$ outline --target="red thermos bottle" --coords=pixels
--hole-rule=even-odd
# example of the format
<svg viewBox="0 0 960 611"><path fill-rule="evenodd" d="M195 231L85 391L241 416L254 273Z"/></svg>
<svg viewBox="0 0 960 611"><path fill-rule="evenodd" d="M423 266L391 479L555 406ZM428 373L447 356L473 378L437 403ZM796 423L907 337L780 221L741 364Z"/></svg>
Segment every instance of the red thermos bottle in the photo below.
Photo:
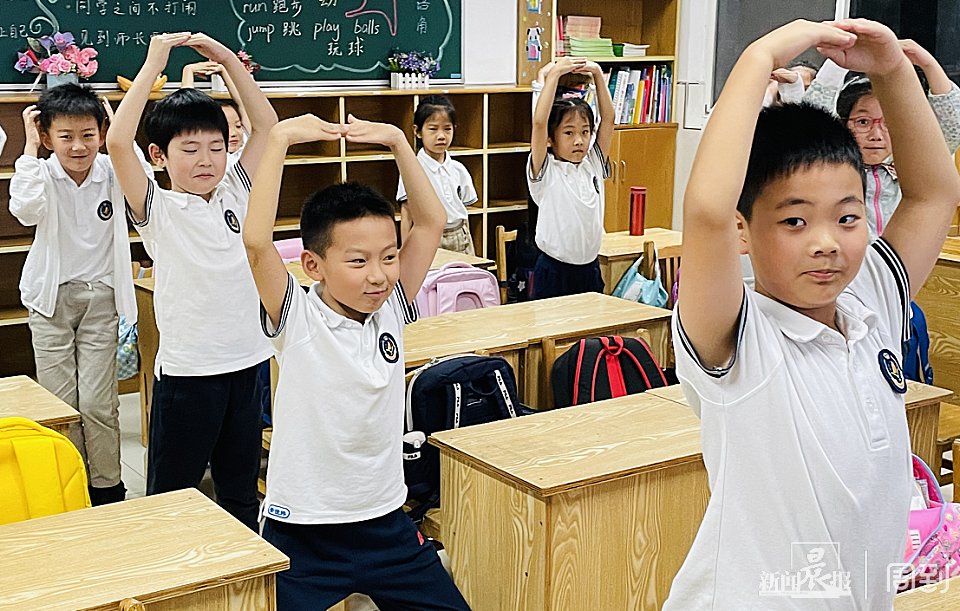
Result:
<svg viewBox="0 0 960 611"><path fill-rule="evenodd" d="M630 202L630 218L629 231L630 235L637 236L644 234L644 222L645 208L646 188L633 186L630 190L631 197Z"/></svg>

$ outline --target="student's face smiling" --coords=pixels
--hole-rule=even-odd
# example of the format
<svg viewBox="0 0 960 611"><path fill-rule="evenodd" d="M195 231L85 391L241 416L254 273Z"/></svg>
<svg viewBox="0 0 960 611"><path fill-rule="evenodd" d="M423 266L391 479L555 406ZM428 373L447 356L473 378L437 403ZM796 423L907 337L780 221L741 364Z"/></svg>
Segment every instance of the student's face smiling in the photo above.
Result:
<svg viewBox="0 0 960 611"><path fill-rule="evenodd" d="M322 258L311 251L306 251L302 254L301 259L305 273L313 279L323 283L321 298L331 309L351 319L363 322L367 315L378 310L390 295L398 281L400 269L399 264L396 231L393 219L375 216L367 216L362 218L339 223L333 228L332 242Z"/></svg>
<svg viewBox="0 0 960 611"><path fill-rule="evenodd" d="M555 157L562 160L575 163L581 162L587 156L591 135L590 125L587 119L581 112L571 111L564 116L549 139L548 143Z"/></svg>
<svg viewBox="0 0 960 611"><path fill-rule="evenodd" d="M853 133L860 148L865 164L870 165L880 164L892 154L889 132L883 123L876 121L883 118L883 112L876 97L871 94L860 98L852 109L847 124ZM865 131L858 131L858 124L870 127Z"/></svg>
<svg viewBox="0 0 960 611"><path fill-rule="evenodd" d="M231 106L221 106L227 121L229 129L227 149L229 153L234 153L242 146L243 128L239 113Z"/></svg>
<svg viewBox="0 0 960 611"><path fill-rule="evenodd" d="M216 187L223 178L226 166L226 147L222 134L216 131L198 131L178 135L171 140L167 148L167 154L163 154L156 145L150 144L150 151L155 163L166 169L170 178L172 191L190 193L209 199Z"/></svg>
<svg viewBox="0 0 960 611"><path fill-rule="evenodd" d="M738 213L738 220L741 227L741 253L750 255L754 269L757 291L835 329L835 303L838 296L859 271L869 240L864 214L862 178L852 166L844 164L817 164L809 168L796 171L790 176L776 179L768 183L754 202L751 221L747 224Z"/></svg>
<svg viewBox="0 0 960 611"><path fill-rule="evenodd" d="M424 150L434 159L442 163L453 140L455 128L446 112L438 111L425 121L423 127L416 135L422 139Z"/></svg>
<svg viewBox="0 0 960 611"><path fill-rule="evenodd" d="M52 121L49 130L41 133L41 143L54 153L66 173L79 185L85 180L103 142L103 136L95 118L88 116L57 116Z"/></svg>

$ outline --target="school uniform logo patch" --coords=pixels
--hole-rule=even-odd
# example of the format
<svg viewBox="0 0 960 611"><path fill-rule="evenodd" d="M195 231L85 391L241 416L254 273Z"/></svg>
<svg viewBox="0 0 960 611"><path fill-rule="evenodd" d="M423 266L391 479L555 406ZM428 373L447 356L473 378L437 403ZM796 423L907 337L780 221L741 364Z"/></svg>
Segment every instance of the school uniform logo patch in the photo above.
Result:
<svg viewBox="0 0 960 611"><path fill-rule="evenodd" d="M272 504L268 506L268 507L266 512L269 516L282 519L289 518L291 514L290 510L287 508L276 504Z"/></svg>
<svg viewBox="0 0 960 611"><path fill-rule="evenodd" d="M104 200L98 205L97 212L98 216L101 220L106 221L112 218L113 214L113 208L112 203L108 200Z"/></svg>
<svg viewBox="0 0 960 611"><path fill-rule="evenodd" d="M224 212L224 217L227 224L231 231L235 233L239 234L241 230L239 222L235 214L232 210L228 209Z"/></svg>
<svg viewBox="0 0 960 611"><path fill-rule="evenodd" d="M888 349L884 349L879 352L878 357L881 372L895 392L903 394L907 391L907 385L905 375L896 356Z"/></svg>
<svg viewBox="0 0 960 611"><path fill-rule="evenodd" d="M598 195L600 192L600 185L599 180L597 176L593 176L593 184Z"/></svg>
<svg viewBox="0 0 960 611"><path fill-rule="evenodd" d="M393 336L389 333L384 332L379 339L379 349L384 359L389 363L396 363L399 358L399 352L397 343Z"/></svg>

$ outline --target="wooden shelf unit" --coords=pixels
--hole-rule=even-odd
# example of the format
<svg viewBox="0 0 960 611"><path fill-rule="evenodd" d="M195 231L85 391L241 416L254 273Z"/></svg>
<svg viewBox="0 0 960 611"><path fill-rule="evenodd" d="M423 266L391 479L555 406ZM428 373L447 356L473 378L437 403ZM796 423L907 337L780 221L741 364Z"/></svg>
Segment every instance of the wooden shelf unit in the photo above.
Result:
<svg viewBox="0 0 960 611"><path fill-rule="evenodd" d="M339 89L320 89L309 91L266 91L281 120L309 112L331 122L345 122L350 113L362 119L391 122L402 128L413 146L413 115L420 98L439 93L449 96L458 112L458 127L451 153L470 170L480 201L468 208L470 228L478 255L493 258L496 225L503 224L511 230L526 220L527 194L524 166L529 152L531 91L528 86L492 86L488 87L450 87L425 90L395 90L379 88ZM26 106L36 103L37 94L0 93L0 121L9 137L0 159L0 342L6 355L0 357L0 377L22 374L34 375L26 309L20 304L18 285L25 257L33 241L34 227L23 227L8 211L8 192L15 162L22 152L24 143L21 113ZM399 175L392 154L384 147L340 142L305 143L291 148L286 159L275 233L278 239L298 236L300 207L307 196L335 182L355 180L372 186L393 202ZM132 258L138 260L145 256L140 236L131 227ZM160 186L167 186L165 173L155 167ZM114 102L122 98L122 92L107 92L106 97ZM168 91L150 95L152 100L161 99ZM145 148L147 143L141 131L137 141Z"/></svg>
<svg viewBox="0 0 960 611"><path fill-rule="evenodd" d="M673 71L671 121L676 118L676 74L679 33L680 0L544 0L540 14L527 12L527 2L519 2L518 35L518 82L528 84L535 80L541 67L557 58L563 44L557 28L557 17L573 15L601 17L600 35L617 43L648 44L647 55L642 57L592 57L606 72L618 65L640 68L653 63L670 65ZM607 232L627 231L629 224L630 186L643 186L647 188L645 227L672 228L674 167L675 163L677 122L636 125L617 125L610 153L613 175L605 184L605 228ZM527 61L527 28L541 27L542 54L539 61Z"/></svg>

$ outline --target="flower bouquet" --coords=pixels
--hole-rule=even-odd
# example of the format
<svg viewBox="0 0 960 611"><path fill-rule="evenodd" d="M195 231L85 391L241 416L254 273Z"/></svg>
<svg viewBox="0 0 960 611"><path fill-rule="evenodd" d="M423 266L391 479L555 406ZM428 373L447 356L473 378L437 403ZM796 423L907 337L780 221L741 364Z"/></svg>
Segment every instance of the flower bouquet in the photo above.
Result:
<svg viewBox="0 0 960 611"><path fill-rule="evenodd" d="M429 54L422 54L416 51L406 52L394 51L388 59L388 68L391 73L391 87L395 89L420 89L429 87L429 78L439 71L440 63Z"/></svg>
<svg viewBox="0 0 960 611"><path fill-rule="evenodd" d="M75 44L74 37L70 32L57 32L52 35L35 38L27 37L28 49L24 52L18 52L18 57L14 67L23 74L29 72L37 74L31 92L43 75L47 75L47 85L51 87L68 82L77 83L77 76L88 79L98 71L97 50L92 47L80 48Z"/></svg>

